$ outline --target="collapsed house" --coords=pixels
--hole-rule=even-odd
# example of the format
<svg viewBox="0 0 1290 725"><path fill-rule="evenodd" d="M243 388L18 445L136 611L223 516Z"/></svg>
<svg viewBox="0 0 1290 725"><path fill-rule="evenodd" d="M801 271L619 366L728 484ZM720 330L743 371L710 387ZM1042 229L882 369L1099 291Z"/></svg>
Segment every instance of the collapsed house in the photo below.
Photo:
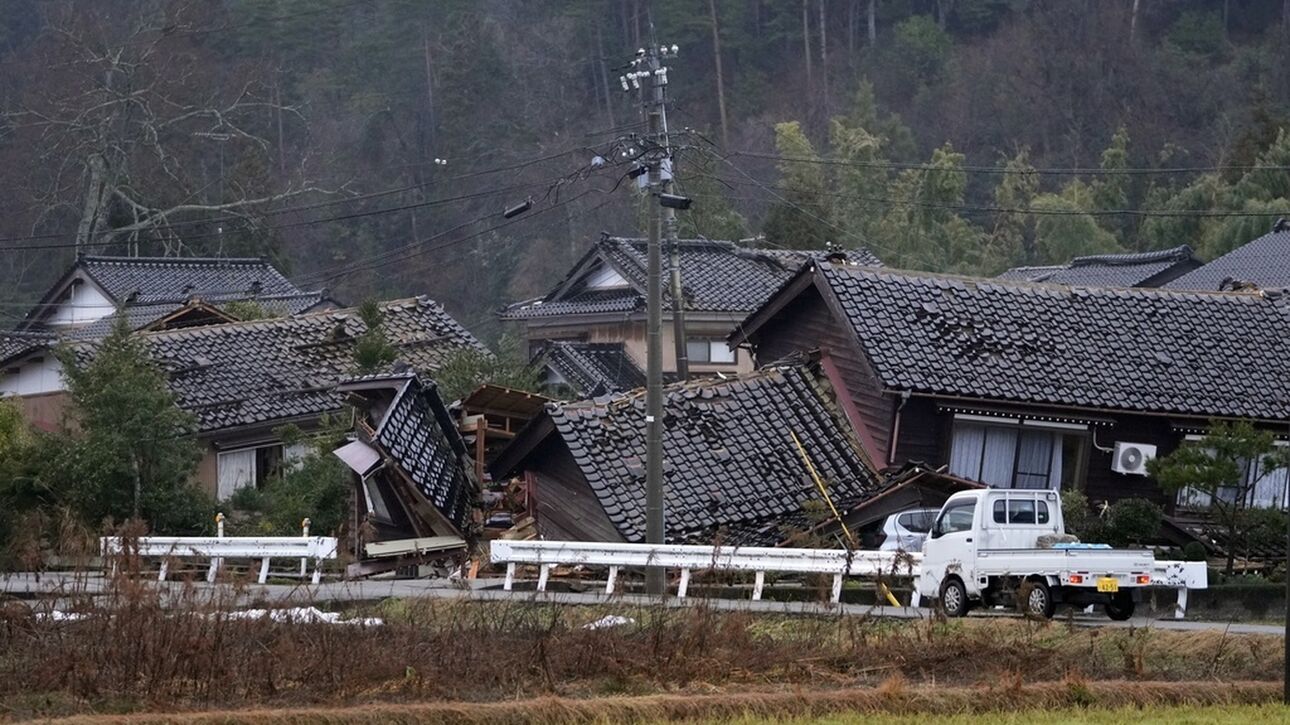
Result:
<svg viewBox="0 0 1290 725"><path fill-rule="evenodd" d="M667 541L672 543L720 542L732 545L774 545L830 516L830 504L845 509L879 489L879 482L834 398L834 390L812 365L784 365L725 379L708 379L670 385L665 390L663 445ZM489 466L495 478L516 474L526 481L540 535L554 539L639 542L645 539L645 399L639 391L569 403L550 403Z"/></svg>
<svg viewBox="0 0 1290 725"><path fill-rule="evenodd" d="M357 561L349 566L348 576L367 575L450 557L462 558L478 534L479 486L471 474L468 450L434 384L411 373L367 376L346 381L336 387L358 411L353 439L333 452L356 473L354 556Z"/></svg>

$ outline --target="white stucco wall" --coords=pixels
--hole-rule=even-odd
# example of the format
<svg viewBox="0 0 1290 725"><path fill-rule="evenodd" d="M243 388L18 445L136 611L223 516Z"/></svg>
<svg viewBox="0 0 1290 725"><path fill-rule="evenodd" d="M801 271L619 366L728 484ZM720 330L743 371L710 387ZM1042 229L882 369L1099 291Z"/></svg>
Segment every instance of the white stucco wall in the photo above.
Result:
<svg viewBox="0 0 1290 725"><path fill-rule="evenodd" d="M55 304L55 308L45 322L52 326L69 326L86 324L115 313L116 307L108 297L92 282L82 280L78 283L72 285L69 297Z"/></svg>
<svg viewBox="0 0 1290 725"><path fill-rule="evenodd" d="M61 371L61 364L51 354L47 354L15 363L11 368L16 368L18 372L11 372L7 369L0 371L0 395L33 395L61 391L65 389Z"/></svg>

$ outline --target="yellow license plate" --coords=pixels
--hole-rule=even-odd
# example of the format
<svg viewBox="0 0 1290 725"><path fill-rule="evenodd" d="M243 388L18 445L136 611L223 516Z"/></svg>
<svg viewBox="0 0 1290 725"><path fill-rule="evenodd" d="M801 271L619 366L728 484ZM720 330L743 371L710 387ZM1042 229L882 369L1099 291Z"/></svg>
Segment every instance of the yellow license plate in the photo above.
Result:
<svg viewBox="0 0 1290 725"><path fill-rule="evenodd" d="M1113 577L1102 577L1097 580L1097 591L1105 593L1114 593L1119 591L1119 580Z"/></svg>

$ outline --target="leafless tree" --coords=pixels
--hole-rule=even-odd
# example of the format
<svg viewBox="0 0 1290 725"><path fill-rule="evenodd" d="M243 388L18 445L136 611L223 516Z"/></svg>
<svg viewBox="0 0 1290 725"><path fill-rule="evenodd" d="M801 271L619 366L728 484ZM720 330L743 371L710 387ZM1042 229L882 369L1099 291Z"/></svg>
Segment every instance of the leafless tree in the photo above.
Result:
<svg viewBox="0 0 1290 725"><path fill-rule="evenodd" d="M280 103L254 69L219 67L202 48L203 37L219 30L213 19L200 17L201 6L180 2L107 3L54 3L47 9L40 52L28 61L43 65L54 80L21 88L3 114L3 128L29 150L36 212L34 228L51 215L76 219L75 243L80 250L116 243L137 244L144 239L156 242L165 254L179 254L184 243L175 223L215 215L251 219L255 209L304 194L325 192L309 180L303 159L270 188L254 188L227 173L236 160L257 155L270 159L273 120L286 114L303 128L305 119L298 108Z"/></svg>

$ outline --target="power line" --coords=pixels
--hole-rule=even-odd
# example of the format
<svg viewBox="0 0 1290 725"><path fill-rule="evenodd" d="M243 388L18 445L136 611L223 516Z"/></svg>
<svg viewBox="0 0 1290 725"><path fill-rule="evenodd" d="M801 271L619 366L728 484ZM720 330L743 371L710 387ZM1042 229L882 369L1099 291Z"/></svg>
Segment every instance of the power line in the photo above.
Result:
<svg viewBox="0 0 1290 725"><path fill-rule="evenodd" d="M1143 175L1205 173L1233 171L1290 171L1290 166L1276 165L1245 165L1142 168L1103 169L1099 167L1050 168L1037 168L1013 169L995 166L968 165L949 168L925 163L913 163L882 161L871 162L830 158L786 156L761 152L745 151L733 151L726 156L757 158L781 162L847 166L872 169L959 172L1001 175L1028 175L1084 176Z"/></svg>
<svg viewBox="0 0 1290 725"><path fill-rule="evenodd" d="M368 200L457 181L504 172L515 171L581 151L595 151L585 146L574 146L558 152L512 164L409 185L303 205L285 207L257 212L258 217L270 217ZM246 215L225 215L206 219L182 221L166 224L165 228L185 227L246 220ZM0 242L31 241L72 237L72 233L50 233L35 235L0 237ZM60 248L55 245L48 247L30 246L13 248L18 249ZM137 230L143 232L164 227L158 226ZM64 246L77 246L73 243ZM1 246L0 250L9 249Z"/></svg>

